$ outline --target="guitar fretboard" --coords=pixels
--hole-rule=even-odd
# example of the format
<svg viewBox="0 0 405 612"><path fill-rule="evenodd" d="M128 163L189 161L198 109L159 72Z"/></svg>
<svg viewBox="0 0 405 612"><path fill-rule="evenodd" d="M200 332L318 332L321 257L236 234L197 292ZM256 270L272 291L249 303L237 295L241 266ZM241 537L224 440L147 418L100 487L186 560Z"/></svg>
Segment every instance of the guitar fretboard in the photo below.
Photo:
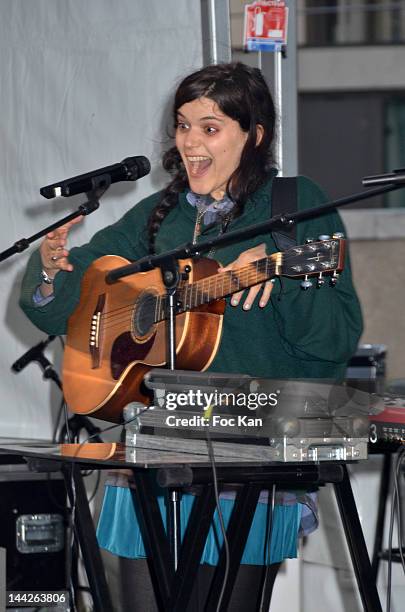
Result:
<svg viewBox="0 0 405 612"><path fill-rule="evenodd" d="M275 274L276 270L276 264L274 260L274 256L269 256L255 261L250 264L234 270L216 274L197 281L180 286L177 295L178 306L177 313L182 313L197 307L225 297L241 290L265 281ZM165 319L167 296L163 295L154 298L155 302L155 315L154 322L156 323Z"/></svg>

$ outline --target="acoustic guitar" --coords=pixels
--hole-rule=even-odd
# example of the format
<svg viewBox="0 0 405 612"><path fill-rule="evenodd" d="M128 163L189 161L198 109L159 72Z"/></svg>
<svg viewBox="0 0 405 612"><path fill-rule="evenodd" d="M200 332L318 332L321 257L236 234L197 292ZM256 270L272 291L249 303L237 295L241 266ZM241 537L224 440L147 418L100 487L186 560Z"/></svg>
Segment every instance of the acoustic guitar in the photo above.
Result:
<svg viewBox="0 0 405 612"><path fill-rule="evenodd" d="M122 422L122 408L133 400L150 404L150 394L143 385L143 376L153 367L163 367L166 362L166 299L159 269L126 277L111 285L106 283L107 272L130 262L121 257L109 255L94 261L83 276L79 303L69 320L63 366L63 383L65 398L71 411L114 422ZM180 260L179 265L181 280L177 296L176 335L176 368L201 371L208 368L214 359L220 343L226 296L277 276L302 277L304 289L310 285L309 276L317 276L317 284L323 284L325 275L333 275L331 282L335 281L344 264L345 239L334 238L313 242L270 255L234 270L218 274L219 263L212 259Z"/></svg>

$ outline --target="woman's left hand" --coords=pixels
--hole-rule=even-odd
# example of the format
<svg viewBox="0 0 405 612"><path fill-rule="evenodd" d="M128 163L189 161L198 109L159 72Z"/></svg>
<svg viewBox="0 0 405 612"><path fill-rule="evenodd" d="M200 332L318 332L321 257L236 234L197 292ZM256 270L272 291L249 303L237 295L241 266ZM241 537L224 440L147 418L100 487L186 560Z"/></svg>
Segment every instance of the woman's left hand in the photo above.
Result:
<svg viewBox="0 0 405 612"><path fill-rule="evenodd" d="M240 253L239 257L228 265L219 269L218 272L220 273L236 269L267 256L266 251L266 247L264 243ZM248 310L252 308L253 303L261 289L264 289L258 305L263 308L267 305L273 288L273 284L270 279L269 281L251 287L243 304L243 309ZM238 306L245 292L246 291L241 291L232 295L231 302L231 306Z"/></svg>

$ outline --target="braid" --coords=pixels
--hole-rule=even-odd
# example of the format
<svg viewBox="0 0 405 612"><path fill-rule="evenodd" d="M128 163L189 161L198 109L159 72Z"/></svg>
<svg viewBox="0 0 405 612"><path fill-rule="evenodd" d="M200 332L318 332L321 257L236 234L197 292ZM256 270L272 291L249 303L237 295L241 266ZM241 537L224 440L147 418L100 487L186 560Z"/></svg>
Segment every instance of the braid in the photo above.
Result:
<svg viewBox="0 0 405 612"><path fill-rule="evenodd" d="M155 254L155 239L162 223L171 210L177 205L178 199L178 194L187 187L188 183L186 172L179 153L176 147L172 147L164 155L162 160L164 169L174 176L163 192L159 202L150 215L148 222L149 252Z"/></svg>

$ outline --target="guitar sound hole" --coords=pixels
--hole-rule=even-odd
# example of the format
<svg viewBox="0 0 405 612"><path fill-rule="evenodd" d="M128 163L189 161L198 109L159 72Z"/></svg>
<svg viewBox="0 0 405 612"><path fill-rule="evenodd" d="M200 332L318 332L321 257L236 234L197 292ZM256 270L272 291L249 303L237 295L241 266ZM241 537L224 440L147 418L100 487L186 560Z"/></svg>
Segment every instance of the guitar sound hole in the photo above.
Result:
<svg viewBox="0 0 405 612"><path fill-rule="evenodd" d="M133 318L133 332L136 337L144 337L150 332L155 322L156 298L154 294L144 291L146 292L141 293L135 303L135 306Z"/></svg>

